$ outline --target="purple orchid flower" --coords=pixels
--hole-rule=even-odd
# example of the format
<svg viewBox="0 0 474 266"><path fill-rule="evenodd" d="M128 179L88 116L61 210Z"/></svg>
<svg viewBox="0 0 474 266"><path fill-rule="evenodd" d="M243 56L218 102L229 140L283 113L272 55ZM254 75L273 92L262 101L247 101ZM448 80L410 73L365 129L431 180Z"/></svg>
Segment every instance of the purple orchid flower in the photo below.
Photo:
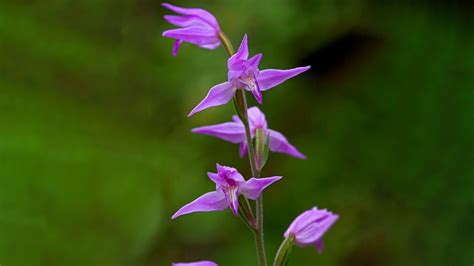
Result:
<svg viewBox="0 0 474 266"><path fill-rule="evenodd" d="M339 216L325 209L323 210L319 210L315 207L304 212L297 217L291 224L287 230L284 234L285 238L292 237L295 244L299 246L304 247L310 245L316 245L319 253L322 253L323 248L322 237L326 232L334 223L339 217Z"/></svg>
<svg viewBox="0 0 474 266"><path fill-rule="evenodd" d="M240 46L238 52L228 59L228 81L217 85L211 88L205 98L190 112L189 116L208 108L225 104L231 100L237 89L244 88L252 93L259 104L263 102L262 91L266 91L303 72L309 69L310 66L294 68L289 70L269 69L260 71L258 67L263 54L258 54L248 60L249 52L247 42L247 35L245 35Z"/></svg>
<svg viewBox="0 0 474 266"><path fill-rule="evenodd" d="M268 128L265 116L258 107L252 107L248 109L248 119L252 138L255 138L256 130L260 129L264 131L265 136L269 136L269 149L274 152L284 153L304 160L306 157L287 141L284 135L277 131ZM238 116L234 114L233 118L233 122L229 122L213 125L200 127L192 129L192 132L195 133L214 136L227 141L240 144L240 156L244 157L247 151L247 145L244 125Z"/></svg>
<svg viewBox="0 0 474 266"><path fill-rule="evenodd" d="M172 266L217 266L219 265L211 261L198 261L196 262L178 263L173 263Z"/></svg>
<svg viewBox="0 0 474 266"><path fill-rule="evenodd" d="M283 177L279 176L276 176L264 178L252 178L246 181L240 173L234 168L216 164L217 169L217 173L208 173L208 177L216 184L216 191L208 192L195 200L179 209L172 217L172 220L182 215L195 212L200 212L221 211L229 207L235 216L238 216L238 198L240 194L249 199L255 200L259 197L262 191L270 185Z"/></svg>
<svg viewBox="0 0 474 266"><path fill-rule="evenodd" d="M180 15L165 15L164 17L168 22L181 28L164 31L162 35L165 37L176 39L174 47L172 51L173 56L177 55L180 45L184 42L192 43L202 48L211 49L215 49L221 45L221 42L219 37L220 27L215 17L206 10L194 8L184 8L175 6L164 2L162 5L174 12Z"/></svg>

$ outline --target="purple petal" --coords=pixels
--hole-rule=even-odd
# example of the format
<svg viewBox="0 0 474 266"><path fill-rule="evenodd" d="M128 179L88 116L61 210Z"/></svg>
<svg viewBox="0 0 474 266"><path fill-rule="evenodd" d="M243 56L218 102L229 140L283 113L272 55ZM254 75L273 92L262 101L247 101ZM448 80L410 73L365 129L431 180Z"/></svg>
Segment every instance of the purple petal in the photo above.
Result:
<svg viewBox="0 0 474 266"><path fill-rule="evenodd" d="M169 15L165 15L164 18L166 21L176 26L180 27L201 26L207 27L210 25L206 23L206 22L199 18L195 16L183 16Z"/></svg>
<svg viewBox="0 0 474 266"><path fill-rule="evenodd" d="M274 130L268 129L270 141L269 144L269 149L274 152L284 153L301 159L306 159L306 156L304 155L300 152L293 146L289 143L287 139L279 132Z"/></svg>
<svg viewBox="0 0 474 266"><path fill-rule="evenodd" d="M239 115L233 115L232 117L232 121L239 123L242 123L241 119L237 116Z"/></svg>
<svg viewBox="0 0 474 266"><path fill-rule="evenodd" d="M188 117L196 113L208 108L225 104L231 100L235 93L236 89L232 87L232 85L227 82L225 82L212 87L209 91L206 97L189 113Z"/></svg>
<svg viewBox="0 0 474 266"><path fill-rule="evenodd" d="M267 129L267 124L266 119L264 114L258 107L254 106L254 107L249 108L247 112L250 126L252 132L255 127Z"/></svg>
<svg viewBox="0 0 474 266"><path fill-rule="evenodd" d="M217 185L217 189L221 188L219 187L224 187L235 186L240 182L246 181L245 180L241 174L235 168L221 165L217 163L216 162L217 173L208 172L208 177Z"/></svg>
<svg viewBox="0 0 474 266"><path fill-rule="evenodd" d="M322 221L319 221L310 223L303 228L296 236L295 240L298 244L302 246L311 245L317 243L338 218L338 216L331 213Z"/></svg>
<svg viewBox="0 0 474 266"><path fill-rule="evenodd" d="M218 31L220 30L219 27L218 23L215 17L209 12L205 10L196 8L185 8L179 7L166 3L162 3L162 7L163 6L178 14L195 16L201 19L213 27Z"/></svg>
<svg viewBox="0 0 474 266"><path fill-rule="evenodd" d="M321 239L322 237L333 224L338 220L339 216L340 215L332 214L334 213L328 211L329 214L330 212L330 216L323 222L322 221L322 225L319 230L320 236L318 239Z"/></svg>
<svg viewBox="0 0 474 266"><path fill-rule="evenodd" d="M215 49L221 45L221 41L220 40L214 43L207 44L201 45L199 45L199 47L211 50Z"/></svg>
<svg viewBox="0 0 474 266"><path fill-rule="evenodd" d="M238 50L237 53L236 53L229 58L228 63L228 68L232 70L242 70L240 69L234 69L235 67L235 63L242 60L247 60L249 54L248 49L247 39L247 35L245 34Z"/></svg>
<svg viewBox="0 0 474 266"><path fill-rule="evenodd" d="M177 263L173 263L172 266L217 266L219 265L211 261L197 261L197 262Z"/></svg>
<svg viewBox="0 0 474 266"><path fill-rule="evenodd" d="M326 209L322 210L318 210L316 207L304 212L297 217L291 224L283 236L288 237L291 235L295 238L295 244L300 246L304 246L316 244L317 246L321 245L322 246L319 242L328 229L332 226L339 216L334 214Z"/></svg>
<svg viewBox="0 0 474 266"><path fill-rule="evenodd" d="M239 146L239 154L241 158L244 158L248 151L247 150L247 146L246 141L242 142L241 142Z"/></svg>
<svg viewBox="0 0 474 266"><path fill-rule="evenodd" d="M291 78L304 72L310 69L310 65L305 67L300 67L287 70L271 69L264 70L260 71L258 77L258 81L260 85L260 90L264 91L276 86Z"/></svg>
<svg viewBox="0 0 474 266"><path fill-rule="evenodd" d="M203 45L214 44L219 41L219 37L213 29L209 27L197 26L190 26L192 27L181 28L169 30L163 32L162 36L170 38L178 39L184 41L197 45Z"/></svg>
<svg viewBox="0 0 474 266"><path fill-rule="evenodd" d="M283 177L281 176L272 176L274 177L260 178L252 178L247 181L245 181L245 183L241 185L240 189L240 193L246 197L247 198L254 200L256 200L260 195L263 190L273 183L281 179Z"/></svg>
<svg viewBox="0 0 474 266"><path fill-rule="evenodd" d="M259 64L263 56L264 55L260 53L256 55L249 59L248 62L250 68L258 69Z"/></svg>
<svg viewBox="0 0 474 266"><path fill-rule="evenodd" d="M242 74L242 70L237 66L234 67L238 70L234 70L230 69L228 71L228 79L229 81L233 80L238 79L240 78ZM240 87L240 84L239 85Z"/></svg>
<svg viewBox="0 0 474 266"><path fill-rule="evenodd" d="M213 136L233 143L239 143L245 140L245 129L243 124L234 122L227 122L225 123L200 127L192 129L192 132L195 133Z"/></svg>
<svg viewBox="0 0 474 266"><path fill-rule="evenodd" d="M184 206L177 211L172 217L172 220L182 215L195 212L201 212L220 211L224 210L227 206L224 194L221 192L212 191L214 192L209 192L201 196L192 202Z"/></svg>
<svg viewBox="0 0 474 266"><path fill-rule="evenodd" d="M320 239L316 241L316 247L318 251L319 254L322 254L324 246L322 240L323 239Z"/></svg>
<svg viewBox="0 0 474 266"><path fill-rule="evenodd" d="M294 220L290 225L286 232L284 234L285 238L287 238L291 235L295 235L294 236L298 233L299 229L303 227L313 221L314 217L313 218L314 214L313 208L304 212L294 219Z"/></svg>
<svg viewBox="0 0 474 266"><path fill-rule="evenodd" d="M207 174L210 180L217 184L221 183L223 181L221 177L216 173L208 172Z"/></svg>
<svg viewBox="0 0 474 266"><path fill-rule="evenodd" d="M221 178L227 182L231 182L233 184L229 184L227 185L233 186L237 185L237 182L241 182L245 181L245 180L241 174L239 173L237 169L232 167L220 165L221 164L216 163L217 172L221 177Z"/></svg>
<svg viewBox="0 0 474 266"><path fill-rule="evenodd" d="M181 45L183 41L182 40L178 40L178 38L175 42L172 52L172 55L175 56L176 56L179 50L180 46Z"/></svg>

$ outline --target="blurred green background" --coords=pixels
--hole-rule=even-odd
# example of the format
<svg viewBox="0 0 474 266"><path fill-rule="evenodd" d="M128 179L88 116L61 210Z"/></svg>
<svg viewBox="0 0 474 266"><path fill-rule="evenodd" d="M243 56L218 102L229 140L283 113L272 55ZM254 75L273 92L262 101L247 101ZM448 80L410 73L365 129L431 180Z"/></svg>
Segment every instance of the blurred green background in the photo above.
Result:
<svg viewBox="0 0 474 266"><path fill-rule="evenodd" d="M214 171L216 162L237 167L249 178L247 160L238 159L238 147L217 139L189 133L192 127L228 121L233 113L232 105L207 110L190 118L185 117L213 85L226 80L226 54L223 48L210 52L185 43L176 59L171 56L173 41L161 37L161 32L172 27L161 18L167 11L155 0L41 0L2 0L0 4L0 265L170 265L171 261L213 260L224 266L256 265L253 238L245 226L228 211L188 215L171 222L170 217L179 207L214 187L206 176L206 171ZM226 1L177 1L173 4L205 8L214 13L236 47L244 34L248 32L251 54L264 53L261 68L287 68L311 64L312 70L266 93L263 105L270 127L284 133L309 159L303 161L279 154L271 154L263 175L282 175L286 177L265 193L265 220L268 255L272 259L288 225L301 212L313 206L330 209L342 216L325 237L325 251L321 256L312 248L294 249L290 265L472 265L474 258L474 7L473 1L399 1L279 0L265 1L231 0Z"/></svg>

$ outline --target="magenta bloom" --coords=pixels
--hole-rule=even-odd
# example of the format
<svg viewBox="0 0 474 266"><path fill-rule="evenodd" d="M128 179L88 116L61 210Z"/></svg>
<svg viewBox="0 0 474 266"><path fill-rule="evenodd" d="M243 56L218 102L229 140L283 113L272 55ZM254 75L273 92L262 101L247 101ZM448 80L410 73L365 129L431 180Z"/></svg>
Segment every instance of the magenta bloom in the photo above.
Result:
<svg viewBox="0 0 474 266"><path fill-rule="evenodd" d="M179 263L173 263L172 266L217 266L219 265L211 261L197 261L199 262L195 262Z"/></svg>
<svg viewBox="0 0 474 266"><path fill-rule="evenodd" d="M248 109L248 116L250 129L252 138L254 138L256 130L260 129L264 130L265 135L269 137L269 149L274 152L284 153L298 158L305 159L305 156L289 143L287 139L280 132L267 128L267 122L264 115L258 107L252 107ZM244 125L238 116L234 114L233 118L233 122L229 122L213 125L200 127L192 129L192 132L201 134L214 136L230 142L240 144L240 156L244 157L247 151L247 146Z"/></svg>
<svg viewBox="0 0 474 266"><path fill-rule="evenodd" d="M229 207L235 216L238 216L238 198L240 194L251 200L256 200L265 188L282 178L281 176L276 176L264 178L252 178L246 181L240 173L235 168L224 166L217 164L217 173L208 173L208 177L216 184L216 191L209 192L203 195L192 202L184 206L175 213L172 217L172 220L182 215L195 212L200 212L221 211Z"/></svg>
<svg viewBox="0 0 474 266"><path fill-rule="evenodd" d="M247 35L245 35L237 53L228 59L228 81L217 85L211 88L206 97L190 112L189 116L208 108L225 104L231 100L237 89L244 88L252 93L257 101L261 104L263 100L262 95L262 91L266 91L303 72L309 69L310 66L296 68L287 70L269 69L260 71L258 67L263 54L258 54L248 60L249 52L247 42Z"/></svg>
<svg viewBox="0 0 474 266"><path fill-rule="evenodd" d="M295 244L302 247L310 245L316 245L319 253L321 253L323 249L322 238L326 232L334 223L339 217L331 212L326 210L319 210L315 207L304 212L295 219L291 224L287 230L284 235L287 238L291 236Z"/></svg>
<svg viewBox="0 0 474 266"><path fill-rule="evenodd" d="M165 15L164 17L168 22L181 28L164 31L162 35L165 37L176 39L176 41L172 52L173 56L177 55L180 45L184 42L192 43L202 48L211 49L216 49L221 43L219 36L220 28L216 18L206 10L194 8L181 8L164 2L162 5L174 12L180 15Z"/></svg>

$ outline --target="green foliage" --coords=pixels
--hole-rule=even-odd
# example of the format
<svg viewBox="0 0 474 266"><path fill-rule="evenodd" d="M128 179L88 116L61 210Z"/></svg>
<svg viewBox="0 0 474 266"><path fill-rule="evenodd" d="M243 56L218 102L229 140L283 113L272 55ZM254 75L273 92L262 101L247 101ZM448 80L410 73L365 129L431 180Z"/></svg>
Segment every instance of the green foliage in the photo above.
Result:
<svg viewBox="0 0 474 266"><path fill-rule="evenodd" d="M231 105L206 111L189 119L185 116L205 94L210 86L226 80L225 50L207 51L185 44L176 59L170 56L173 41L161 38L161 31L170 28L161 18L165 11L155 1L68 1L49 0L45 1L1 1L0 10L0 265L170 265L171 261L211 259L222 265L255 265L253 238L248 229L228 212L190 215L171 222L170 217L179 207L213 188L205 174L213 169L216 162L237 167L249 178L248 161L238 159L238 147L215 139L190 133L191 127L228 121L234 111ZM265 217L268 257L273 257L290 222L301 212L315 205L338 213L341 217L325 238L325 252L320 257L314 249L293 248L289 265L467 265L472 262L474 211L474 171L472 166L474 135L474 36L470 21L461 7L401 4L383 5L368 1L292 1L287 0L257 1L208 1L201 6L216 14L235 46L247 32L251 53L264 52L262 68L288 68L300 65L313 53L351 30L376 36L377 44L361 52L349 49L350 56L327 72L306 74L266 93L263 108L271 127L284 133L308 158L304 161L277 154L271 154L262 174L285 176L265 194ZM318 70L319 62L311 62Z"/></svg>

